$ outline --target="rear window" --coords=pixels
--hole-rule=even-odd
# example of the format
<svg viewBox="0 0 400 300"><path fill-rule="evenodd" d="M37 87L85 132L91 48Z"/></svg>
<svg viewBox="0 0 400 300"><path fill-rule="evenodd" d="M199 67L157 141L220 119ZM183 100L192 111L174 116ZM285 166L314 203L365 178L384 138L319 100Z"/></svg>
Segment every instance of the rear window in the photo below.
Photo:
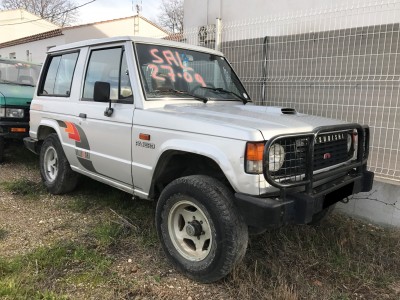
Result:
<svg viewBox="0 0 400 300"><path fill-rule="evenodd" d="M54 96L69 97L71 89L72 81L75 68L78 57L78 52L74 52L76 53L71 53L53 56L50 57L46 64L45 73L41 83L39 91L39 95L47 96Z"/></svg>

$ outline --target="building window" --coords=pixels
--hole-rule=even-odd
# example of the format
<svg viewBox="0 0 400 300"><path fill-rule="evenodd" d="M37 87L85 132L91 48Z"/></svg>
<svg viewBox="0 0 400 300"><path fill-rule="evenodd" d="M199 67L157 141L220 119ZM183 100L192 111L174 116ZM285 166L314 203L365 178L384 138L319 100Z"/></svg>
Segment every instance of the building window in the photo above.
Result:
<svg viewBox="0 0 400 300"><path fill-rule="evenodd" d="M14 52L10 53L9 54L9 58L12 59L16 59L16 53Z"/></svg>

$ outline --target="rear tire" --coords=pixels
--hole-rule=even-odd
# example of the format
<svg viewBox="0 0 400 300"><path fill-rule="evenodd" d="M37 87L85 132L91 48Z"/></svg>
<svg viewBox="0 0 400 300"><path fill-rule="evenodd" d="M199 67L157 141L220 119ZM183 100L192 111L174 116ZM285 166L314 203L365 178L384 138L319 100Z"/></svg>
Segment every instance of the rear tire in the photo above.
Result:
<svg viewBox="0 0 400 300"><path fill-rule="evenodd" d="M72 170L63 150L57 135L53 133L46 138L41 148L40 155L40 171L43 182L47 189L52 194L63 194L72 191L76 187L78 179L78 174L73 171Z"/></svg>
<svg viewBox="0 0 400 300"><path fill-rule="evenodd" d="M159 238L167 257L180 271L190 278L205 283L216 281L226 276L242 259L246 251L248 240L248 234L247 227L232 201L233 196L228 188L214 179L207 176L196 175L180 178L172 182L163 190L157 204L156 215L156 225Z"/></svg>

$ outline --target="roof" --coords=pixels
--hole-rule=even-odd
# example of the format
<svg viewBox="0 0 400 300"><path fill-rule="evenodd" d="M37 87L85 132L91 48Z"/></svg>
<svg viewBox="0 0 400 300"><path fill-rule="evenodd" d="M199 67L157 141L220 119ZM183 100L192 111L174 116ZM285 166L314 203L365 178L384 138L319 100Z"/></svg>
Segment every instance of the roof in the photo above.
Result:
<svg viewBox="0 0 400 300"><path fill-rule="evenodd" d="M53 30L42 33L37 34L22 38L2 43L0 43L0 49L17 45L36 41L49 38L58 36L63 35L62 30L63 29L56 29L54 30Z"/></svg>
<svg viewBox="0 0 400 300"><path fill-rule="evenodd" d="M87 26L97 25L106 23L134 18L138 17L143 20L147 22L166 34L171 34L163 28L151 21L144 17L140 15L132 15L134 16L130 16L121 18L112 19L101 21L83 24L73 26L65 27L64 26L63 30L67 30L74 29Z"/></svg>
<svg viewBox="0 0 400 300"><path fill-rule="evenodd" d="M139 17L143 20L156 27L160 30L166 33L166 34L170 34L171 33L160 26L144 17L139 15Z"/></svg>
<svg viewBox="0 0 400 300"><path fill-rule="evenodd" d="M171 34L163 38L164 39L174 41L182 42L186 41L186 39L183 34L184 33L175 33Z"/></svg>
<svg viewBox="0 0 400 300"><path fill-rule="evenodd" d="M123 42L130 41L138 43L154 44L159 45L168 46L209 53L222 56L223 55L221 52L211 49L179 42L163 39L152 38L135 36L120 36L118 37L114 37L88 40L57 46L50 49L49 52L50 53L80 48L95 45L101 45L113 43L118 42Z"/></svg>

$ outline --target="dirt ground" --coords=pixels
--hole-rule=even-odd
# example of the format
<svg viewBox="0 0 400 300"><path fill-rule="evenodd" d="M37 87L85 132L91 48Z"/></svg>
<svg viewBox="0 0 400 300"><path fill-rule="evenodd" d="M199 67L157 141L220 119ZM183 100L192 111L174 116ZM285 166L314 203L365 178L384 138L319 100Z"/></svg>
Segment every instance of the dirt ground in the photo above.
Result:
<svg viewBox="0 0 400 300"><path fill-rule="evenodd" d="M367 225L344 217L335 217L320 229L305 227L295 227L283 230L272 231L262 236L251 239L244 263L226 279L214 284L199 284L188 279L176 271L165 258L156 236L154 226L154 204L144 201L132 200L130 196L88 179L83 179L75 192L67 195L55 196L48 194L42 185L38 167L38 157L14 144L7 152L5 163L0 164L0 299L182 299L186 300L203 299L400 299L399 253L400 239L398 232ZM51 257L53 250L67 249L64 256L77 249L84 249L87 259L74 257L59 266L46 264L46 255L37 257L39 249L51 249L46 252ZM16 260L26 265L26 271L21 267L18 272L8 271ZM15 291L7 286L16 283ZM387 243L387 248L378 245ZM27 292L21 293L17 291L23 289Z"/></svg>
<svg viewBox="0 0 400 300"><path fill-rule="evenodd" d="M122 217L108 207L91 207L83 209L74 207L76 199L83 196L87 191L78 188L78 192L72 195L53 196L44 191L41 185L41 180L37 164L39 159L28 152L12 148L6 157L6 161L0 165L0 183L18 182L32 186L25 191L9 191L0 185L0 228L6 233L4 239L0 239L0 258L11 258L27 254L40 247L49 247L55 243L68 241L84 245L90 237L90 231L101 223L118 222ZM134 283L134 291L121 291L122 287L104 285L87 287L76 285L70 285L63 289L62 294L72 299L203 299L232 299L218 286L196 284L175 271L163 256L161 249L158 245L153 247L131 245L127 246L125 240L115 249L107 249L107 255L112 258L111 268L114 276L121 280L122 285L127 282ZM89 180L88 183L100 188L109 189L101 184ZM18 155L25 155L29 158L20 159L10 152L15 150ZM131 200L129 195L122 195L126 199ZM144 227L153 227L151 223ZM151 219L152 215L145 215ZM134 204L132 199L132 205L142 205Z"/></svg>

